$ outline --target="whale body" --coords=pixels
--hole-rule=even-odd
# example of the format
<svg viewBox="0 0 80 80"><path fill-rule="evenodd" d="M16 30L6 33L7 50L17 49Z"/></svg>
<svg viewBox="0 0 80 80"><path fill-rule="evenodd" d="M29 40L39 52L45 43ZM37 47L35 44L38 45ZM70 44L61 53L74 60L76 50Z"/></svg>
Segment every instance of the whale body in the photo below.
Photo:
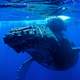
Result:
<svg viewBox="0 0 80 80"><path fill-rule="evenodd" d="M11 31L6 35L5 34L4 40L5 44L6 44L12 48L19 54L21 52L27 52L32 56L32 60L36 60L35 61L43 66L48 69L57 70L66 70L70 68L75 64L76 64L76 63L78 59L78 53L80 49L74 48L73 47L68 39L67 39L63 36L62 31L63 31L67 30L65 28L64 22L58 18L49 20L48 23L46 25L42 27L38 26L30 26L17 29L15 29ZM23 71L24 72L25 72L24 68ZM26 65L28 64L26 63L25 63ZM21 80L20 78L19 80Z"/></svg>

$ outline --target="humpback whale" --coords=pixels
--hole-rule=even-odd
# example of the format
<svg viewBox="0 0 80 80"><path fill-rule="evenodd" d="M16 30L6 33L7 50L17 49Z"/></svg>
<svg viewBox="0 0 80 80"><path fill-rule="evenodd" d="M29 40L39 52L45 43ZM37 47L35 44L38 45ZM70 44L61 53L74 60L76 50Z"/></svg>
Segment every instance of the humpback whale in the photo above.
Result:
<svg viewBox="0 0 80 80"><path fill-rule="evenodd" d="M7 34L5 36L3 39L5 43L6 44L12 48L19 54L21 52L28 52L31 56L32 57L29 61L25 61L22 65L19 71L19 76L18 74L19 78L16 80L21 80L25 79L25 74L29 67L29 66L32 62L34 60L41 65L48 69L55 70L66 70L72 67L73 67L74 63L75 65L78 59L78 54L80 50L80 48L73 46L72 45L70 41L66 38L64 37L63 32L64 31L66 31L66 25L64 25L64 23L61 19L57 18L54 18L50 20L49 19L45 26L28 26L27 28L27 26L20 28L12 30Z"/></svg>

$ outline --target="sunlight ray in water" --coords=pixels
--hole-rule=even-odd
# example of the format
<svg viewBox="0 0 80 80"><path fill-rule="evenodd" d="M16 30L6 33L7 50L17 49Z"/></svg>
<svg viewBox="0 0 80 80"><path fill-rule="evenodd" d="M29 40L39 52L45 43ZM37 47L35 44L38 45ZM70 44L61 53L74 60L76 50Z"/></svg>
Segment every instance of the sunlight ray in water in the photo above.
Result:
<svg viewBox="0 0 80 80"><path fill-rule="evenodd" d="M71 17L67 16L59 15L61 16L57 16L64 21L70 19L70 18Z"/></svg>

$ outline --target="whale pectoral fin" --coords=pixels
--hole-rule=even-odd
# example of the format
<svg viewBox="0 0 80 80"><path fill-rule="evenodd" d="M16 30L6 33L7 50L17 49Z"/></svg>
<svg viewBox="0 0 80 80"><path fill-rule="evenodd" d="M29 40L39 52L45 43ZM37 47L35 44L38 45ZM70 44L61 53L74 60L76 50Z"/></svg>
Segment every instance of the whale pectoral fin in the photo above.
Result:
<svg viewBox="0 0 80 80"><path fill-rule="evenodd" d="M72 47L72 50L76 53L80 52L80 47Z"/></svg>
<svg viewBox="0 0 80 80"><path fill-rule="evenodd" d="M19 69L17 73L17 75L16 80L25 80L26 76L26 74L28 71L32 62L33 62L33 59L28 60L30 61L25 61Z"/></svg>

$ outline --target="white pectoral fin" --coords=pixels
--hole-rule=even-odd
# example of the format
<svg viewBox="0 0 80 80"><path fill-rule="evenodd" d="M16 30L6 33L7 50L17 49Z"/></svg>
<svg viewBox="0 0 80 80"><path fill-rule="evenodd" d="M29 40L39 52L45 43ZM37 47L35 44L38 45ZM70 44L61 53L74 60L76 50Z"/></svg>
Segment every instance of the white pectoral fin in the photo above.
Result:
<svg viewBox="0 0 80 80"><path fill-rule="evenodd" d="M21 66L18 71L16 80L25 80L26 76L26 74L28 71L32 62L33 62L33 59L31 59L29 60L24 62Z"/></svg>

